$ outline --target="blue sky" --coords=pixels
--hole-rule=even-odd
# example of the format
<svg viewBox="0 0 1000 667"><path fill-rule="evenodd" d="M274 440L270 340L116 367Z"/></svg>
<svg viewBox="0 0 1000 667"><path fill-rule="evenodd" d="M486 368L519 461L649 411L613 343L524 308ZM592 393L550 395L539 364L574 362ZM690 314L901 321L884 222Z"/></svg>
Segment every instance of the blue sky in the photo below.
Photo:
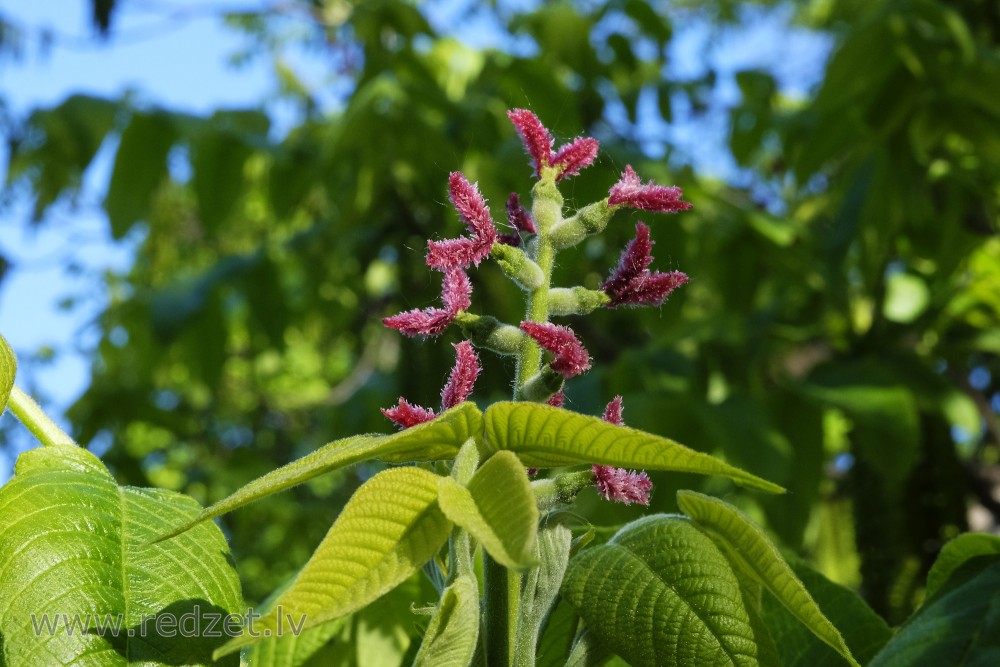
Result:
<svg viewBox="0 0 1000 667"><path fill-rule="evenodd" d="M19 117L36 107L52 106L75 92L112 97L130 94L145 104L202 114L220 107L258 106L272 97L275 85L270 57L253 58L236 67L231 57L247 45L243 36L222 24L218 11L232 3L200 4L194 0L127 0L119 3L111 40L96 39L90 20L90 0L5 0L0 15L25 31L20 57L0 56L0 98L11 116ZM26 200L0 211L0 254L14 264L0 285L0 329L23 361L17 384L39 398L56 420L86 386L89 370L86 356L98 340L94 317L103 310L107 299L99 286L102 272L127 268L137 237L113 242L100 209L115 146L105 145L89 172L78 206L56 206L41 226L31 226ZM752 15L741 29L712 33L704 22L680 25L671 56L674 77L697 77L709 61L722 73L717 93L720 111L707 127L693 128L678 117L671 128L650 121L639 128L653 146L666 137L701 172L729 178L739 177L722 146L725 135L725 105L737 102L739 95L731 74L739 69L762 66L770 67L788 95L799 96L817 81L830 46L829 40L787 26L789 12L781 10ZM455 30L456 16L464 0L442 0L429 12L433 25L477 46L497 44L488 21L477 19ZM325 90L327 69L319 54L287 53L296 71L313 89ZM16 451L0 452L0 483L8 477ZM292 120L280 105L268 105L279 128ZM42 345L61 352L52 361L32 359ZM69 311L58 306L67 295L76 297L78 306ZM6 155L4 142L0 143L0 179L5 178ZM15 449L31 446L30 438L17 438ZM240 8L266 5L252 0ZM46 32L54 37L44 46ZM323 101L333 104L332 93Z"/></svg>

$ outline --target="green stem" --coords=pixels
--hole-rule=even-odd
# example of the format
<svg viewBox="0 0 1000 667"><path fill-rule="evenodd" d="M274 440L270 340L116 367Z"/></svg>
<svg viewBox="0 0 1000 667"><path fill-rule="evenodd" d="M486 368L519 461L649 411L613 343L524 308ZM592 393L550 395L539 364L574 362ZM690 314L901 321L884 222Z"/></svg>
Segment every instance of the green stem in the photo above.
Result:
<svg viewBox="0 0 1000 667"><path fill-rule="evenodd" d="M486 647L486 663L488 667L508 667L510 663L512 642L511 635L512 625L510 621L511 610L507 569L498 563L484 550L482 555L483 563L485 622L484 632Z"/></svg>
<svg viewBox="0 0 1000 667"><path fill-rule="evenodd" d="M549 237L551 230L562 221L563 199L555 184L555 172L543 174L542 179L537 182L532 190L533 200L532 212L536 226L537 234L529 251L531 257L541 270L544 278L539 286L528 292L526 303L526 320L537 322L549 322L549 295L555 255L555 249ZM523 345L518 357L515 382L515 400L523 400L522 390L526 382L538 372L542 358L542 350L530 337Z"/></svg>
<svg viewBox="0 0 1000 667"><path fill-rule="evenodd" d="M77 443L58 426L42 409L34 400L15 385L11 391L7 406L10 410L44 446L65 445L76 445Z"/></svg>

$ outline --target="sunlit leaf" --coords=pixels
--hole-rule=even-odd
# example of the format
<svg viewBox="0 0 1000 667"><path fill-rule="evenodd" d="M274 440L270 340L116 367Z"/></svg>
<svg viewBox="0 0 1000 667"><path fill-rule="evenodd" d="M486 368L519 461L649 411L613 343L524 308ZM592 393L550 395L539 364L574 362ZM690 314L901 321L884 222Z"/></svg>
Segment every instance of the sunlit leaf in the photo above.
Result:
<svg viewBox="0 0 1000 667"><path fill-rule="evenodd" d="M231 640L216 652L217 656L225 655L256 642L263 636L273 636L281 631L304 630L335 619L362 608L397 586L433 557L445 542L452 525L437 507L438 476L417 467L387 469L371 478L357 490L323 540L287 591L277 600L273 611L259 619L241 635Z"/></svg>
<svg viewBox="0 0 1000 667"><path fill-rule="evenodd" d="M212 665L212 651L221 644L227 615L243 613L241 589L220 529L207 522L173 541L150 545L150 541L168 527L198 514L197 502L170 491L118 486L96 456L77 446L55 445L28 451L19 457L13 479L0 490L0 629L3 653L9 665ZM214 616L215 638L206 629ZM96 624L108 622L103 636Z"/></svg>
<svg viewBox="0 0 1000 667"><path fill-rule="evenodd" d="M442 477L440 481L439 502L441 509L449 519L469 532L496 561L508 568L520 570L532 565L535 560L535 544L537 532L538 511L524 467L512 452L497 452L476 471L466 488L450 477Z"/></svg>
<svg viewBox="0 0 1000 667"><path fill-rule="evenodd" d="M740 511L719 499L691 491L682 490L677 493L678 506L723 548L726 554L744 573L763 586L818 637L835 649L854 666L858 665L839 632L824 615L805 587L782 557L775 546L761 529L755 525Z"/></svg>
<svg viewBox="0 0 1000 667"><path fill-rule="evenodd" d="M482 416L473 403L464 403L444 413L434 420L391 435L359 435L332 442L298 460L270 472L243 487L228 497L207 508L194 520L173 530L158 539L167 539L184 531L196 524L225 513L259 499L297 485L337 468L374 458L391 462L428 461L453 458L466 440L481 431Z"/></svg>
<svg viewBox="0 0 1000 667"><path fill-rule="evenodd" d="M419 651L413 663L414 667L465 667L471 662L478 640L480 612L479 607L479 588L476 579L469 575L461 575L443 591L438 607L428 627Z"/></svg>
<svg viewBox="0 0 1000 667"><path fill-rule="evenodd" d="M490 406L485 413L487 444L495 449L508 449L516 453L524 465L534 467L553 467L584 463L653 470L663 470L725 476L743 486L773 493L781 493L782 488L704 453L698 452L665 438L622 426L613 425L599 419L548 406L528 403L499 402Z"/></svg>
<svg viewBox="0 0 1000 667"><path fill-rule="evenodd" d="M17 367L17 362L15 354L4 337L0 334L0 414L2 414L7 404L12 389L14 385Z"/></svg>

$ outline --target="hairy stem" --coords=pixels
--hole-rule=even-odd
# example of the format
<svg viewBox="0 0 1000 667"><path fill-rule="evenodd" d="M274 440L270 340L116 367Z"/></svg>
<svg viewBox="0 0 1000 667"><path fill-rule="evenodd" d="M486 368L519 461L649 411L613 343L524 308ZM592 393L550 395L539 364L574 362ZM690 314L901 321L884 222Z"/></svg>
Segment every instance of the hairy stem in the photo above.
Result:
<svg viewBox="0 0 1000 667"><path fill-rule="evenodd" d="M34 400L15 385L11 391L7 407L31 432L43 446L64 445L76 445L77 443L56 424L42 409Z"/></svg>

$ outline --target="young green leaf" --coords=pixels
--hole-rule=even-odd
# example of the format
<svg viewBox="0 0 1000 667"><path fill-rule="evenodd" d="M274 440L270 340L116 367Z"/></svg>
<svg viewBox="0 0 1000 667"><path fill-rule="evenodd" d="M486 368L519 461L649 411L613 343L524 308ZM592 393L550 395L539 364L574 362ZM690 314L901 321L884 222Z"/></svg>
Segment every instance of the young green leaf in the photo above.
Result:
<svg viewBox="0 0 1000 667"><path fill-rule="evenodd" d="M244 486L228 497L206 508L197 518L161 536L158 540L168 539L185 531L198 523L226 513L254 501L295 486L332 470L365 460L375 458L390 462L427 461L454 458L462 444L469 438L478 436L482 431L482 415L473 403L462 403L433 420L391 435L372 434L355 436L332 442L293 462L270 472Z"/></svg>
<svg viewBox="0 0 1000 667"><path fill-rule="evenodd" d="M759 624L752 621L739 581L728 560L715 543L683 516L651 515L627 525L606 544L585 550L570 563L562 589L562 596L576 607L600 642L637 667L676 667L696 665L737 665L748 667L766 664L760 651Z"/></svg>
<svg viewBox="0 0 1000 667"><path fill-rule="evenodd" d="M16 361L16 356L5 339L0 334L0 415L5 408L14 384L17 366Z"/></svg>
<svg viewBox="0 0 1000 667"><path fill-rule="evenodd" d="M743 486L773 493L784 492L781 487L703 453L695 451L668 439L624 426L614 425L599 419L540 404L520 402L498 402L489 407L484 415L487 446L500 450L504 449L516 452L524 465L531 467L551 467L578 464L598 464L650 470L662 470L724 476Z"/></svg>
<svg viewBox="0 0 1000 667"><path fill-rule="evenodd" d="M242 659L246 663L255 667L298 667L307 663L335 636L341 632L346 621L352 617L348 616L316 626L297 634L289 633L267 638L243 651ZM265 613L270 613L274 608L276 602L294 582L296 574L288 579L268 596L259 607Z"/></svg>
<svg viewBox="0 0 1000 667"><path fill-rule="evenodd" d="M771 592L786 608L818 637L837 651L854 667L859 667L840 633L824 615L805 587L782 557L770 539L739 510L718 499L691 491L680 490L677 495L679 507L694 520L697 525L722 547L727 555L740 570Z"/></svg>
<svg viewBox="0 0 1000 667"><path fill-rule="evenodd" d="M9 665L127 665L208 665L221 640L210 637L208 622L222 638L226 615L242 613L242 594L222 533L215 524L207 523L168 543L149 545L150 540L165 529L198 514L200 508L194 500L170 491L118 486L100 460L84 449L66 444L30 450L19 457L13 479L0 490L0 634L3 653Z"/></svg>
<svg viewBox="0 0 1000 667"><path fill-rule="evenodd" d="M516 653L516 664L528 667L537 667L536 649L543 625L556 600L567 567L572 545L572 535L570 529L555 521L549 521L539 530L538 541L538 565L530 570L524 578L517 630Z"/></svg>
<svg viewBox="0 0 1000 667"><path fill-rule="evenodd" d="M446 517L475 537L495 560L508 568L522 570L534 564L538 517L538 512L526 472L516 455L510 452L499 452L488 459L474 474L467 487L462 486L450 477L440 479L438 502Z"/></svg>
<svg viewBox="0 0 1000 667"><path fill-rule="evenodd" d="M386 470L374 476L357 490L291 586L277 601L274 609L216 652L218 657L255 643L264 635L272 636L296 628L304 630L356 611L394 588L432 558L445 542L452 525L437 506L439 476L418 468L406 467Z"/></svg>
<svg viewBox="0 0 1000 667"><path fill-rule="evenodd" d="M472 575L461 575L443 591L438 607L432 619L417 655L413 663L414 667L466 667L472 661L478 639L480 615L478 582Z"/></svg>

